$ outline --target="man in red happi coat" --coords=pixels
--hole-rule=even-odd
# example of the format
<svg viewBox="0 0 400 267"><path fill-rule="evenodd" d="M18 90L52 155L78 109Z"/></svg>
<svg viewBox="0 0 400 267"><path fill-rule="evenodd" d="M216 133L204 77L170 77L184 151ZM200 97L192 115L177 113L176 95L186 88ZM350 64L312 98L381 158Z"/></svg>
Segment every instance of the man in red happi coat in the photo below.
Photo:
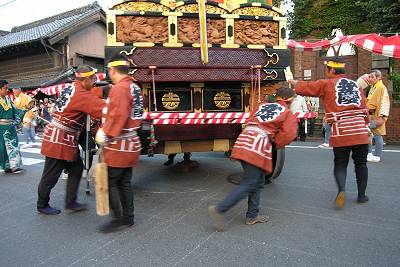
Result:
<svg viewBox="0 0 400 267"><path fill-rule="evenodd" d="M247 126L239 136L234 145L231 156L234 159L239 160L244 170L244 176L239 186L232 191L226 198L215 206L209 206L209 212L215 227L218 231L222 231L224 227L223 214L245 197L248 196L248 207L245 224L248 225L253 225L257 223L264 223L268 221L267 216L258 215L259 209L260 195L265 183L265 173L272 173L272 142L274 142L277 148L281 148L290 143L297 136L297 122L296 118L291 112L289 107L294 95L293 89L287 88L279 88L276 94L277 99L276 102L270 103L266 102L262 103L251 112Z"/></svg>
<svg viewBox="0 0 400 267"><path fill-rule="evenodd" d="M96 141L104 146L104 161L108 167L109 195L111 212L112 212L113 219L101 226L99 230L104 233L113 232L134 225L134 214L133 191L131 184L132 173L133 167L137 165L140 156L141 148L140 140L137 134L137 130L141 125L143 113L143 100L140 87L134 83L132 78L129 74L129 63L125 57L118 55L111 59L108 65L108 72L113 84L108 97L106 106L103 110L102 125L96 135Z"/></svg>
<svg viewBox="0 0 400 267"><path fill-rule="evenodd" d="M38 187L37 211L43 214L52 215L60 214L61 210L51 207L49 203L51 190L56 184L64 168L68 171L69 177L67 183L65 202L65 210L69 212L85 210L87 206L77 202L77 193L81 179L83 168L83 164L79 154L78 143L78 137L84 126L87 113L95 118L100 118L106 102L90 92L96 80L95 70L89 66L85 65L80 65L75 72L76 80L61 92L60 97L56 100L55 109L51 123L47 125L44 129L41 152L46 158L41 180Z"/></svg>
<svg viewBox="0 0 400 267"><path fill-rule="evenodd" d="M301 81L289 80L289 83L295 86L295 92L300 95L319 97L323 99L326 122L331 125L331 131L330 144L333 148L334 156L334 174L338 189L338 193L335 202L337 208L343 208L345 201L345 187L348 161L351 153L355 165L356 179L358 191L358 203L364 203L369 200L365 193L367 185L368 175L367 162L369 129L367 125L369 124L369 114L366 106L365 95L363 91L356 82L346 78L345 73L345 63L339 58L333 58L327 62L326 74L328 79L307 82Z"/></svg>

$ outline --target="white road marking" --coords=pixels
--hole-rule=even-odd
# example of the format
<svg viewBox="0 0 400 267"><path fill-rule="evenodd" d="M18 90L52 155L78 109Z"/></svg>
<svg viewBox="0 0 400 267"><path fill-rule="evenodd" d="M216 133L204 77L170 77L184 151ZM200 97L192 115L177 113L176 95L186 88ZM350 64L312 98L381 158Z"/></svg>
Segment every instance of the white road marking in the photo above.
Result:
<svg viewBox="0 0 400 267"><path fill-rule="evenodd" d="M301 146L293 145L289 145L285 147L292 148L296 148L313 149L332 149L332 147L318 148L320 147L314 146ZM389 150L383 150L383 152L396 153L400 153L400 150L393 150L387 149Z"/></svg>
<svg viewBox="0 0 400 267"><path fill-rule="evenodd" d="M22 152L36 154L41 154L41 149L39 148L32 147L34 148L20 148L21 153Z"/></svg>
<svg viewBox="0 0 400 267"><path fill-rule="evenodd" d="M38 159L32 158L22 157L23 166L24 165L28 166L38 164L44 162L44 160L42 159Z"/></svg>
<svg viewBox="0 0 400 267"><path fill-rule="evenodd" d="M285 147L292 148L299 148L314 149L319 149L318 147L306 146L298 146L292 145L288 145ZM327 149L333 149L331 148L324 148Z"/></svg>

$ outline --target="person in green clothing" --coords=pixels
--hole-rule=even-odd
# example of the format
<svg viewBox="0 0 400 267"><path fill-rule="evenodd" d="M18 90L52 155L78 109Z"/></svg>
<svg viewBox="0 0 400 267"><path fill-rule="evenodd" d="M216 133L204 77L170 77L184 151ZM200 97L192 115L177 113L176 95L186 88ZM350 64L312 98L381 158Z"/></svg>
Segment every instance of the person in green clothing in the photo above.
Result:
<svg viewBox="0 0 400 267"><path fill-rule="evenodd" d="M24 170L20 167L22 166L22 161L21 156L18 145L18 137L16 127L21 122L25 112L16 108L12 101L8 98L7 94L8 90L8 82L5 80L0 80L0 168L4 170L5 173L20 173Z"/></svg>

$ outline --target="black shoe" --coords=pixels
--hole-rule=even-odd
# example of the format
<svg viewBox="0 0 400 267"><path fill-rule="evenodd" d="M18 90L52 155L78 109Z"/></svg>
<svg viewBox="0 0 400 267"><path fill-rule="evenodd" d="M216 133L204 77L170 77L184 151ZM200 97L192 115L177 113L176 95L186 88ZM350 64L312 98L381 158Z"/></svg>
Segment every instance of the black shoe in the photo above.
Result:
<svg viewBox="0 0 400 267"><path fill-rule="evenodd" d="M20 174L24 172L25 170L21 168L16 168L12 170L12 173L15 174Z"/></svg>
<svg viewBox="0 0 400 267"><path fill-rule="evenodd" d="M362 204L363 204L369 201L369 198L368 197L364 195L365 196L359 196L357 200L357 203Z"/></svg>
<svg viewBox="0 0 400 267"><path fill-rule="evenodd" d="M107 223L104 224L99 227L99 231L103 233L109 233L123 230L124 229L130 227L134 225L134 223L133 219L123 218L115 218L113 219Z"/></svg>
<svg viewBox="0 0 400 267"><path fill-rule="evenodd" d="M7 174L19 174L25 171L23 170L25 169L20 168L16 168L14 169L6 169L3 171Z"/></svg>
<svg viewBox="0 0 400 267"><path fill-rule="evenodd" d="M88 209L86 204L82 204L77 202L74 202L74 203L65 207L65 212L70 213L82 211L84 211Z"/></svg>
<svg viewBox="0 0 400 267"><path fill-rule="evenodd" d="M163 165L165 166L169 166L172 165L174 161L169 159L170 160L166 161Z"/></svg>
<svg viewBox="0 0 400 267"><path fill-rule="evenodd" d="M126 226L129 227L134 225L134 221L133 217L123 217L119 220L121 220L121 224Z"/></svg>
<svg viewBox="0 0 400 267"><path fill-rule="evenodd" d="M44 208L37 208L37 211L42 214L49 215L56 215L61 213L61 210L59 210L50 206L48 206Z"/></svg>

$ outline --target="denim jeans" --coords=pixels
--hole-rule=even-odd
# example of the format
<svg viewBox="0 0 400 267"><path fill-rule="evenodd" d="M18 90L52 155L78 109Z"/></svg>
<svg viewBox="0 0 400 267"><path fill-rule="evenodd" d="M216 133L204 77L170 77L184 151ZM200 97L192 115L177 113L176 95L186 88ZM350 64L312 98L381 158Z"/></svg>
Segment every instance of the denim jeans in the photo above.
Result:
<svg viewBox="0 0 400 267"><path fill-rule="evenodd" d="M327 123L324 122L323 126L325 130L324 143L329 144L330 137L331 133L331 125Z"/></svg>
<svg viewBox="0 0 400 267"><path fill-rule="evenodd" d="M381 135L378 135L374 134L373 141L374 139L375 147L374 156L382 157L383 144L384 143L383 138ZM368 152L371 153L372 153L372 145L369 145Z"/></svg>
<svg viewBox="0 0 400 267"><path fill-rule="evenodd" d="M356 179L358 191L358 196L360 197L365 195L366 188L367 186L368 176L367 159L368 147L368 144L358 145L343 147L333 147L334 157L334 174L337 186L339 191L345 191L347 168L349 162L350 152L351 152L355 167Z"/></svg>
<svg viewBox="0 0 400 267"><path fill-rule="evenodd" d="M23 127L23 133L25 138L26 144L29 144L30 142L35 143L35 131L34 126L29 126L31 127Z"/></svg>
<svg viewBox="0 0 400 267"><path fill-rule="evenodd" d="M248 163L241 161L241 164L244 171L244 175L239 186L234 189L224 200L217 205L217 210L222 213L227 211L241 200L248 196L248 210L246 214L246 218L256 218L259 212L260 195L261 191L264 187L265 181L265 175L262 169Z"/></svg>

